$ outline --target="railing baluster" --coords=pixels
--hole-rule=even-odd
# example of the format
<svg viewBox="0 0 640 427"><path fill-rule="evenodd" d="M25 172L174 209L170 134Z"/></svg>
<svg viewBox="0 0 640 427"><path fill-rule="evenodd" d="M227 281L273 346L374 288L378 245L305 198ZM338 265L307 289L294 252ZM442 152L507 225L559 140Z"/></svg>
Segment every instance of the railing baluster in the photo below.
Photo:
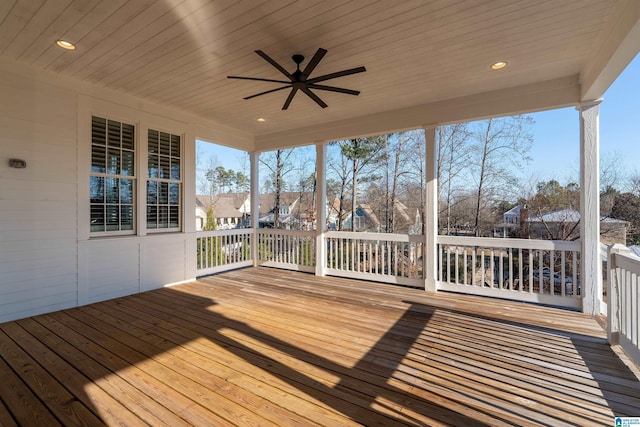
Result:
<svg viewBox="0 0 640 427"><path fill-rule="evenodd" d="M388 241L385 241L386 261L385 270L386 268L386 274L388 275L392 275L392 270L391 255L392 251Z"/></svg>
<svg viewBox="0 0 640 427"><path fill-rule="evenodd" d="M501 289L505 288L504 287L504 251L500 249L499 253L499 257L498 268L499 268L498 275L499 273L498 282L498 287Z"/></svg>
<svg viewBox="0 0 640 427"><path fill-rule="evenodd" d="M443 272L442 274L443 269L442 244L440 244L436 243L436 249L437 265L436 280L439 281L443 281ZM426 254L425 253L425 248L423 248L423 261L424 259Z"/></svg>
<svg viewBox="0 0 640 427"><path fill-rule="evenodd" d="M395 243L397 244L399 253L398 258L400 274L398 275L401 277L406 277L406 264L405 247L404 243L400 242L401 243Z"/></svg>
<svg viewBox="0 0 640 427"><path fill-rule="evenodd" d="M468 247L464 246L462 250L463 250L463 255L462 253L463 259L463 283L466 287L468 284Z"/></svg>
<svg viewBox="0 0 640 427"><path fill-rule="evenodd" d="M351 239L350 251L351 255L350 260L350 271L356 271L356 245L357 241L354 237L354 239Z"/></svg>
<svg viewBox="0 0 640 427"><path fill-rule="evenodd" d="M445 264L446 272L446 281L450 283L451 281L451 246L447 246L446 253L446 260Z"/></svg>
<svg viewBox="0 0 640 427"><path fill-rule="evenodd" d="M454 283L459 284L459 248L457 245L454 249Z"/></svg>
<svg viewBox="0 0 640 427"><path fill-rule="evenodd" d="M491 276L491 283L490 285L493 289L493 284L496 283L496 273L495 275L496 267L496 256L495 252L493 248L489 249L489 251L491 255L491 271L489 271L489 275ZM498 286L500 286L500 284L498 281Z"/></svg>
<svg viewBox="0 0 640 427"><path fill-rule="evenodd" d="M480 286L484 286L486 282L486 275L485 250L484 248L480 248L481 252L481 282Z"/></svg>
<svg viewBox="0 0 640 427"><path fill-rule="evenodd" d="M379 274L380 266L380 257L379 259L380 253L380 241L377 241L375 247L374 252L375 250L375 274Z"/></svg>
<svg viewBox="0 0 640 427"><path fill-rule="evenodd" d="M518 289L521 293L523 290L524 283L523 266L523 251L520 247L520 249L518 249L518 272L517 276L518 284Z"/></svg>
<svg viewBox="0 0 640 427"><path fill-rule="evenodd" d="M555 251L551 250L550 252L549 259L549 274L550 290L550 294L553 295L555 294Z"/></svg>
<svg viewBox="0 0 640 427"><path fill-rule="evenodd" d="M539 252L538 250L539 258L538 268L539 282L539 292L540 294L544 293L543 290L543 285L544 287L543 280L543 271L544 265L543 256L543 252L541 249Z"/></svg>
<svg viewBox="0 0 640 427"><path fill-rule="evenodd" d="M561 282L560 284L561 288L561 296L565 297L566 293L566 265L565 267L566 259L566 253L563 249L561 252L561 270L560 274Z"/></svg>
<svg viewBox="0 0 640 427"><path fill-rule="evenodd" d="M477 285L476 280L477 268L476 264L477 260L476 253L477 250L476 247L472 247L472 263L471 278L471 282L472 286L476 286Z"/></svg>
<svg viewBox="0 0 640 427"><path fill-rule="evenodd" d="M334 252L335 243L336 239L332 238L329 238L329 257L330 261L328 264L329 268L333 267L333 268L337 267L337 263L335 259L335 250Z"/></svg>
<svg viewBox="0 0 640 427"><path fill-rule="evenodd" d="M508 289L513 291L514 287L513 264L513 252L511 248L509 248L508 250L507 248L508 256L508 274L509 279Z"/></svg>

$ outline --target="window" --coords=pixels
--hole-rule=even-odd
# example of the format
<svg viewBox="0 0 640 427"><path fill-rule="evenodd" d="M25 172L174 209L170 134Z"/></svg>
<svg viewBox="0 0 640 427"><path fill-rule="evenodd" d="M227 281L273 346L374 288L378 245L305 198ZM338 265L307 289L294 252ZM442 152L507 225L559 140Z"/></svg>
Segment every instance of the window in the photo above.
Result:
<svg viewBox="0 0 640 427"><path fill-rule="evenodd" d="M181 222L180 214L181 210L181 193L182 189L181 174L181 136L156 130L148 129L148 168L147 191L147 230L179 231Z"/></svg>
<svg viewBox="0 0 640 427"><path fill-rule="evenodd" d="M134 233L135 167L135 126L121 122L93 116L92 120L90 190L90 229L92 233L127 234Z"/></svg>

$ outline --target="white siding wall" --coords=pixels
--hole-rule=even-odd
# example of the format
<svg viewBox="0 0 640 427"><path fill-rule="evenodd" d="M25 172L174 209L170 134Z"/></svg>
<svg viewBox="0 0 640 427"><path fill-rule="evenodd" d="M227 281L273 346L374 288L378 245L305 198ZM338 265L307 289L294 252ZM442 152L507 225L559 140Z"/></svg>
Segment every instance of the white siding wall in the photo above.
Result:
<svg viewBox="0 0 640 427"><path fill-rule="evenodd" d="M188 254L184 235L178 234L177 235L155 236L150 236L140 243L141 263L140 267L141 273L141 291L157 288L159 283L169 284L185 280L185 258Z"/></svg>
<svg viewBox="0 0 640 427"><path fill-rule="evenodd" d="M140 291L139 280L139 252L137 239L129 238L116 238L112 239L98 239L81 242L79 247L80 253L79 264L84 270L80 277L80 304L86 304L136 293Z"/></svg>
<svg viewBox="0 0 640 427"><path fill-rule="evenodd" d="M70 91L34 82L15 74L2 73L0 80L0 321L73 306L77 303L77 255L76 178L77 172L76 139L76 95ZM15 169L8 166L9 158L18 158L27 161L27 169Z"/></svg>
<svg viewBox="0 0 640 427"><path fill-rule="evenodd" d="M216 124L179 113L125 96L82 85L47 74L24 68L20 65L0 61L0 322L76 306L144 291L195 278L195 221L193 217L195 202L195 178L194 173L196 129L215 129ZM138 235L102 238L89 237L88 180L90 148L90 117L92 113L111 115L116 119L125 119L137 125L139 134L144 136L149 125L184 135L183 158L183 233L146 234L143 220L138 221ZM27 169L15 169L8 166L9 158L23 158L27 163ZM139 193L144 187L144 173L139 173Z"/></svg>
<svg viewBox="0 0 640 427"><path fill-rule="evenodd" d="M79 263L81 270L79 284L79 305L101 301L150 290L189 279L186 263L187 251L192 246L185 243L190 235L173 233L166 235L151 235L143 237L127 237L89 240L79 242Z"/></svg>

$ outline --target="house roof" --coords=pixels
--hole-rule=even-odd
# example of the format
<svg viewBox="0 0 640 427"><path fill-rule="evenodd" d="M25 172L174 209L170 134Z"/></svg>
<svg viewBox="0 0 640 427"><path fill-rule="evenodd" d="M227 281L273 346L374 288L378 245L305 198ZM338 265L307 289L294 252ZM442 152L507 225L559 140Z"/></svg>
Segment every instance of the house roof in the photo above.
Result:
<svg viewBox="0 0 640 427"><path fill-rule="evenodd" d="M580 212L575 210L566 209L564 210L559 210L529 217L525 222L534 223L542 222L551 223L575 223L580 221ZM612 223L621 223L619 224L627 223L627 221L606 217L601 218L601 222Z"/></svg>
<svg viewBox="0 0 640 427"><path fill-rule="evenodd" d="M212 196L204 195L196 195L196 206L202 206L205 211L211 206L213 209L214 216L218 218L238 218L243 216L243 212L239 211L245 201L249 197L248 193L225 193Z"/></svg>
<svg viewBox="0 0 640 427"><path fill-rule="evenodd" d="M17 70L21 76L38 75L55 78L56 84L87 88L87 92L108 98L115 94L127 97L138 106L140 100L199 117L193 124L197 137L251 151L283 147L499 115L573 105L581 101L599 98L640 49L640 2L635 0L491 1L482 0L414 2L390 0L363 2L358 0L211 2L125 1L95 0L90 7L59 7L58 2L20 0L0 8L0 69ZM282 90L244 101L247 96L277 88L277 83L226 79L230 75L278 79L287 78L253 51L262 50L291 73L295 68L291 55L305 55L304 68L319 47L329 51L310 76L314 77L365 65L366 72L329 80L325 84L361 91L359 96L317 90L329 108L321 108L299 91L288 110L281 110L289 90ZM77 45L75 51L63 51L53 42L61 37ZM509 62L507 68L494 72L489 65L498 60ZM266 123L255 121L264 116Z"/></svg>
<svg viewBox="0 0 640 427"><path fill-rule="evenodd" d="M380 226L380 222L378 218L369 204L362 203L358 203L357 206L357 212L360 213L364 213L368 218L371 223L376 226ZM350 218L350 215L347 217Z"/></svg>
<svg viewBox="0 0 640 427"><path fill-rule="evenodd" d="M249 193L244 192L242 193L223 193L211 196L207 195L196 195L196 206L201 207L206 211L211 205L213 208L214 216L218 218L241 218L244 214L241 209L244 204L249 202ZM312 193L288 192L280 192L280 206L293 206L295 210L299 204L297 202L300 198L302 193L303 198L309 201L302 203L306 206L312 201ZM259 194L259 212L260 216L266 215L272 211L275 205L275 193Z"/></svg>
<svg viewBox="0 0 640 427"><path fill-rule="evenodd" d="M520 210L521 212L522 206L520 205L516 205L516 206L505 212L504 213L503 215L520 215Z"/></svg>

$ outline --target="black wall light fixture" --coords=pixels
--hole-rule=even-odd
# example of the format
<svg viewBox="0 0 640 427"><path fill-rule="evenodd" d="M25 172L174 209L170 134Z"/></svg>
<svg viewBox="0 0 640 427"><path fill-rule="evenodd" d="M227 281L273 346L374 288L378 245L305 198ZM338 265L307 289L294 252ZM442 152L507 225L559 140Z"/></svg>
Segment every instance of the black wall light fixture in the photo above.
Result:
<svg viewBox="0 0 640 427"><path fill-rule="evenodd" d="M13 168L26 168L26 161L21 159L9 159L9 166Z"/></svg>

